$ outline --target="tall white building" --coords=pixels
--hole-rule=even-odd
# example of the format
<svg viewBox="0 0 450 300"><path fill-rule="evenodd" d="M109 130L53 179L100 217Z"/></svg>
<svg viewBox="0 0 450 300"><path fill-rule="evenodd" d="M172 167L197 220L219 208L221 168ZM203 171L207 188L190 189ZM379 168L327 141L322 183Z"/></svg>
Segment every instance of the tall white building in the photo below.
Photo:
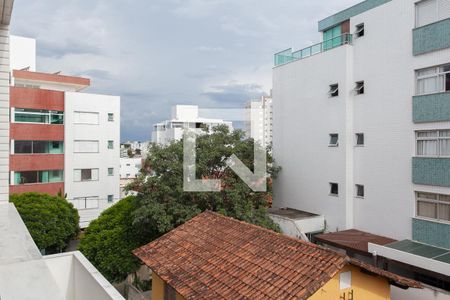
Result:
<svg viewBox="0 0 450 300"><path fill-rule="evenodd" d="M270 97L263 96L258 100L253 100L247 103L245 107L246 109L246 113L245 130L248 136L259 142L262 146L266 147L272 144L273 128L273 119L272 98Z"/></svg>
<svg viewBox="0 0 450 300"><path fill-rule="evenodd" d="M85 227L105 209L120 199L119 171L120 147L120 97L85 93L80 91L90 86L90 80L86 78L38 72L35 69L35 39L11 36L10 40L11 44L11 63L10 112L10 167L9 193L37 192L66 195L68 200L79 210L81 227Z"/></svg>
<svg viewBox="0 0 450 300"><path fill-rule="evenodd" d="M225 121L221 119L213 119L203 118L199 116L199 110L198 106L190 105L176 105L172 107L172 112L171 119L158 123L153 126L152 138L152 142L163 145L166 145L175 140L180 140L186 130L194 131L199 133L203 133L203 128L207 128L209 132L216 126L224 124L232 130L232 122Z"/></svg>
<svg viewBox="0 0 450 300"><path fill-rule="evenodd" d="M446 0L366 0L319 22L319 31L323 33L323 42L294 52L290 48L276 54L273 73L274 125L274 157L283 168L274 186L274 204L319 214L325 216L327 232L354 228L404 241L402 245L376 248L377 254L399 262L426 261L421 265L430 271L450 276L450 256L433 259L411 254L404 245L410 243L412 248L436 249L440 252L450 249L450 3Z"/></svg>

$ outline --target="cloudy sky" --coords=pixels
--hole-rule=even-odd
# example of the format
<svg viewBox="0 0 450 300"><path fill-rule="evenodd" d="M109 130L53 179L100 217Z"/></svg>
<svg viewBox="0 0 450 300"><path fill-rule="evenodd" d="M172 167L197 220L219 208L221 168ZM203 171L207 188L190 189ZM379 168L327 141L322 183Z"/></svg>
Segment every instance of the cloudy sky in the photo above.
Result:
<svg viewBox="0 0 450 300"><path fill-rule="evenodd" d="M121 96L122 116L121 140L150 140L152 124L168 118L170 114L170 107L175 104L196 104L206 108L230 107L239 108L250 99L269 93L271 86L271 78L274 53L290 47L299 49L320 41L317 26L318 20L361 1L354 0L195 0L43 0L36 1L15 0L11 33L37 39L37 70L47 72L61 71L65 74L87 76L92 80L89 92L117 95Z"/></svg>

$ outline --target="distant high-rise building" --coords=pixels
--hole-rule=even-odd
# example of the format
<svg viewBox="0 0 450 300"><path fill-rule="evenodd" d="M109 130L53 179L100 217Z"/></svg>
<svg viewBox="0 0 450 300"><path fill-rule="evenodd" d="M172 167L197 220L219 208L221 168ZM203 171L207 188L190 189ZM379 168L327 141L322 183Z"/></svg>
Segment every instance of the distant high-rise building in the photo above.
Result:
<svg viewBox="0 0 450 300"><path fill-rule="evenodd" d="M246 113L245 130L248 136L259 142L262 146L266 147L272 144L272 131L273 121L272 98L270 97L262 96L260 100L253 100L247 103L245 107L247 109Z"/></svg>
<svg viewBox="0 0 450 300"><path fill-rule="evenodd" d="M79 210L81 227L85 227L105 209L119 200L120 118L120 97L79 92L90 85L90 80L86 78L39 72L35 71L35 40L26 38L11 36L11 87L7 88L10 93L10 168L10 193L37 192L66 195L68 200Z"/></svg>
<svg viewBox="0 0 450 300"><path fill-rule="evenodd" d="M199 116L199 110L198 106L190 105L176 105L172 107L172 112L171 119L158 123L153 126L152 139L154 143L165 145L175 140L180 140L186 130L194 131L201 134L205 128L210 132L215 126L222 125L228 126L231 130L233 129L232 122L225 121L221 119L213 119L203 118Z"/></svg>

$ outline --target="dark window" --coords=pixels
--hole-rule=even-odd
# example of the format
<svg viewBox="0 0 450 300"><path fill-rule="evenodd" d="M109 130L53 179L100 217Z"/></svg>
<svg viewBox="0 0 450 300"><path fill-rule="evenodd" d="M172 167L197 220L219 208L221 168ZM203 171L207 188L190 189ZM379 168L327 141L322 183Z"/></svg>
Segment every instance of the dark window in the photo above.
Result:
<svg viewBox="0 0 450 300"><path fill-rule="evenodd" d="M338 184L336 183L330 183L330 195L338 195Z"/></svg>
<svg viewBox="0 0 450 300"><path fill-rule="evenodd" d="M34 141L33 144L33 153L49 153L49 149L48 148L49 144L48 141Z"/></svg>
<svg viewBox="0 0 450 300"><path fill-rule="evenodd" d="M357 133L356 136L356 145L360 146L364 145L364 134L362 133Z"/></svg>
<svg viewBox="0 0 450 300"><path fill-rule="evenodd" d="M329 146L338 146L338 138L339 138L338 134L330 134L329 137L330 137Z"/></svg>
<svg viewBox="0 0 450 300"><path fill-rule="evenodd" d="M114 198L114 197L115 196L111 195L106 196L109 197L107 199L108 203L112 203Z"/></svg>
<svg viewBox="0 0 450 300"><path fill-rule="evenodd" d="M445 89L446 91L450 91L450 69L450 65L448 65L443 67L444 72L449 72L445 74L446 80L445 79L446 84Z"/></svg>
<svg viewBox="0 0 450 300"><path fill-rule="evenodd" d="M364 94L365 84L364 86L364 81L358 81L360 82L356 82L356 86L355 88L356 94Z"/></svg>
<svg viewBox="0 0 450 300"><path fill-rule="evenodd" d="M92 179L92 169L82 169L81 172L81 181L87 181Z"/></svg>
<svg viewBox="0 0 450 300"><path fill-rule="evenodd" d="M176 300L176 292L174 288L169 285L170 284L165 283L164 286L164 300Z"/></svg>
<svg viewBox="0 0 450 300"><path fill-rule="evenodd" d="M337 97L339 94L339 89L338 84L333 84L329 86L331 87L330 88L329 93L330 97Z"/></svg>
<svg viewBox="0 0 450 300"><path fill-rule="evenodd" d="M356 196L359 197L364 197L364 185L356 184Z"/></svg>
<svg viewBox="0 0 450 300"><path fill-rule="evenodd" d="M20 184L25 184L36 183L40 182L39 180L39 176L38 176L40 172L36 171L27 171L23 172L19 172L20 176Z"/></svg>
<svg viewBox="0 0 450 300"><path fill-rule="evenodd" d="M364 23L358 25L357 24L355 33L356 37L363 37L364 35Z"/></svg>
<svg viewBox="0 0 450 300"><path fill-rule="evenodd" d="M21 154L33 153L32 152L32 142L30 141L14 141L14 153Z"/></svg>

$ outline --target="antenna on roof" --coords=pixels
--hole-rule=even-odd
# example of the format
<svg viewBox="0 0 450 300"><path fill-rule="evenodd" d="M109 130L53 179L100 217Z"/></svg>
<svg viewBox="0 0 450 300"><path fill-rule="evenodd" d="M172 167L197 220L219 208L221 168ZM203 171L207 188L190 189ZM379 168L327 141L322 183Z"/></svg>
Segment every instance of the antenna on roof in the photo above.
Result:
<svg viewBox="0 0 450 300"><path fill-rule="evenodd" d="M28 67L26 67L19 70L21 71L29 71L30 67L29 65Z"/></svg>
<svg viewBox="0 0 450 300"><path fill-rule="evenodd" d="M59 75L61 72L62 71L58 71L52 74L56 75Z"/></svg>

